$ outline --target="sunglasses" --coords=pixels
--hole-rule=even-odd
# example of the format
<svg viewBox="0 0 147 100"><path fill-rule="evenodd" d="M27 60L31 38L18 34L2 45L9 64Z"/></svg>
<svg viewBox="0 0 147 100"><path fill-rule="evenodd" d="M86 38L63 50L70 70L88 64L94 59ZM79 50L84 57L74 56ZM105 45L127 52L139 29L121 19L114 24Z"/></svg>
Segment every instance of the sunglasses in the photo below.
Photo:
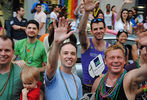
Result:
<svg viewBox="0 0 147 100"><path fill-rule="evenodd" d="M121 33L126 32L124 33L129 33L125 30L120 30L117 32Z"/></svg>
<svg viewBox="0 0 147 100"><path fill-rule="evenodd" d="M103 22L103 19L99 18L96 18L92 20L93 23L98 22Z"/></svg>

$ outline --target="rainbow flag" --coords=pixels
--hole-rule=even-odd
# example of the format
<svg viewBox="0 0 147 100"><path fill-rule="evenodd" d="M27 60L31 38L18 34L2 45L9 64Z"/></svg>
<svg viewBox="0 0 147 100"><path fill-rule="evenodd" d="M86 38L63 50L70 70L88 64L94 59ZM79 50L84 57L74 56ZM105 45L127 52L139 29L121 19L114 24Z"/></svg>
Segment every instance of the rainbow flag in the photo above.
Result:
<svg viewBox="0 0 147 100"><path fill-rule="evenodd" d="M77 6L78 0L60 0L60 3L63 7L65 5L67 8L68 18L71 19L75 19L75 17L74 12Z"/></svg>

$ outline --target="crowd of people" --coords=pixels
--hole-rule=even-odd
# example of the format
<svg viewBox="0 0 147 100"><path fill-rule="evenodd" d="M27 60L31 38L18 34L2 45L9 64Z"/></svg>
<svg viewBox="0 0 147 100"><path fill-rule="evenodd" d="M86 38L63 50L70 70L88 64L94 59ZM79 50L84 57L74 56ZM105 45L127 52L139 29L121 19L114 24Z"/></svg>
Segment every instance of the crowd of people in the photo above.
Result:
<svg viewBox="0 0 147 100"><path fill-rule="evenodd" d="M72 29L71 22L67 19L66 6L54 5L52 12L51 13L46 4L43 0L39 0L39 2L35 2L32 7L31 13L35 13L33 20L28 20L24 18L24 7L20 5L16 11L18 14L9 21L10 29L5 31L0 22L0 99L5 100L80 100L146 100L147 96L147 25L146 27L147 20L147 16L144 24L141 16L137 14L137 10L134 7L130 10L126 9L122 9L125 5L133 2L133 0L124 0L119 9L116 13L116 6L108 4L106 6L106 11L102 11L100 8L100 2L91 0L81 0L81 1L75 10L76 22L76 30ZM77 39L79 39L81 47L81 61L83 73L83 82L75 73L74 66L77 60ZM133 34L137 34L138 38L132 46L132 56L133 62L132 64L128 63L129 53L130 53L129 49L125 44L127 40L128 36ZM104 39L104 33L116 35L117 42L114 44L107 43ZM50 13L50 20L48 24L46 20L49 13ZM90 30L90 34L93 38L89 38L88 30ZM48 31L46 33L46 25ZM86 28L90 26L90 29Z"/></svg>

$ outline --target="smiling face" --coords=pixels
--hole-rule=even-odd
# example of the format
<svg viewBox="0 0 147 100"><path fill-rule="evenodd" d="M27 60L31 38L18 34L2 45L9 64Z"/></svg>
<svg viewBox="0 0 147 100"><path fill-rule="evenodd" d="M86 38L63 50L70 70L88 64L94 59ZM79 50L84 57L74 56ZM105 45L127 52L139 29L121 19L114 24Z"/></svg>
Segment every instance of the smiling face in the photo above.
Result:
<svg viewBox="0 0 147 100"><path fill-rule="evenodd" d="M124 10L121 15L123 19L125 19L126 20L128 16L128 11L126 10Z"/></svg>
<svg viewBox="0 0 147 100"><path fill-rule="evenodd" d="M12 47L12 43L10 39L4 40L0 38L0 65L9 65L11 62L12 58L14 55L14 51Z"/></svg>
<svg viewBox="0 0 147 100"><path fill-rule="evenodd" d="M123 68L125 64L125 58L123 53L121 49L114 49L116 50L111 50L106 53L106 55L105 62L109 70L109 72L116 74L118 74L122 72L123 70Z"/></svg>
<svg viewBox="0 0 147 100"><path fill-rule="evenodd" d="M126 33L122 32L117 38L118 42L122 43L122 44L126 43L128 37Z"/></svg>
<svg viewBox="0 0 147 100"><path fill-rule="evenodd" d="M65 67L66 68L72 68L76 62L77 58L77 52L75 47L71 44L67 44L63 46L62 47L60 53L60 55L61 65Z"/></svg>
<svg viewBox="0 0 147 100"><path fill-rule="evenodd" d="M27 37L32 38L33 38L37 37L39 30L38 30L36 25L32 23L31 23L27 26L26 31Z"/></svg>
<svg viewBox="0 0 147 100"><path fill-rule="evenodd" d="M100 23L94 23L92 24L92 28L91 32L94 37L92 38L95 38L97 40L102 40L105 32L105 30L103 22L98 22Z"/></svg>

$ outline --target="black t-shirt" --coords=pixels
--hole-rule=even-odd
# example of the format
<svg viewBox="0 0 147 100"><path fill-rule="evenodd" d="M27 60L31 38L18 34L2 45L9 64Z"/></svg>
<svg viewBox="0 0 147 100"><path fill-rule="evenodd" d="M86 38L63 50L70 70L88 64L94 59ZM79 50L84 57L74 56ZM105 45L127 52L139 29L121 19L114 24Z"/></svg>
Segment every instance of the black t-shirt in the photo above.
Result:
<svg viewBox="0 0 147 100"><path fill-rule="evenodd" d="M21 27L26 27L27 21L27 19L23 18L22 19L20 22L17 18L18 17L13 17L10 22L11 28L11 37L14 39L18 40L26 38L27 36L24 30L19 30L21 29L17 30L15 30L11 27L14 25L23 26Z"/></svg>

